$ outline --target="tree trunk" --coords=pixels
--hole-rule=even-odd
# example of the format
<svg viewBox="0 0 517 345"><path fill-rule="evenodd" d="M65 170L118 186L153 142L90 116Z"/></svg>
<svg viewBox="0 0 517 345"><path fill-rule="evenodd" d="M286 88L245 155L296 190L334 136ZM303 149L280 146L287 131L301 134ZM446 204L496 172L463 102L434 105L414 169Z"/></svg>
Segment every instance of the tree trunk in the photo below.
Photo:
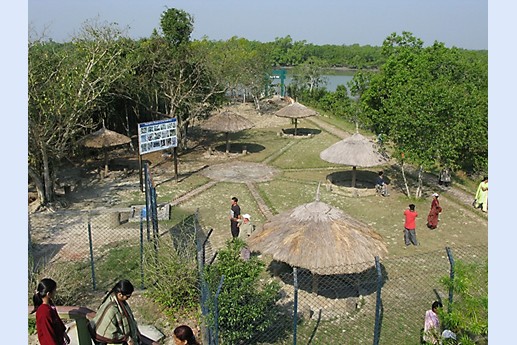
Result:
<svg viewBox="0 0 517 345"><path fill-rule="evenodd" d="M28 173L35 185L37 191L38 199L40 204L45 204L46 202L44 187L44 185L41 180L37 173L35 172L29 167L28 169Z"/></svg>
<svg viewBox="0 0 517 345"><path fill-rule="evenodd" d="M43 173L44 193L46 202L50 202L54 201L54 190L52 181L51 176L50 167L47 153L44 147L41 150L42 155L43 167Z"/></svg>
<svg viewBox="0 0 517 345"><path fill-rule="evenodd" d="M408 198L410 197L410 193L407 180L405 173L403 162L401 164L401 170L404 183L406 191L406 194Z"/></svg>
<svg viewBox="0 0 517 345"><path fill-rule="evenodd" d="M415 194L415 198L419 199L422 195L422 176L423 168L421 164L419 167L418 173L418 177L417 179L418 183L417 188Z"/></svg>

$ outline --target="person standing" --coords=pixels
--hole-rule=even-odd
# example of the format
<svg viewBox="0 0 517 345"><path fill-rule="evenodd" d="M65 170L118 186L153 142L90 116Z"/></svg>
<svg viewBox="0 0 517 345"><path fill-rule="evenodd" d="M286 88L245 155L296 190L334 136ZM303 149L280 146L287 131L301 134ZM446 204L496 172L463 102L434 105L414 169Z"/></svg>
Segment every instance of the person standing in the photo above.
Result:
<svg viewBox="0 0 517 345"><path fill-rule="evenodd" d="M415 204L410 204L408 209L404 211L405 220L404 227L404 237L405 245L408 246L411 244L417 246L418 244L416 237L416 218L418 214L415 209Z"/></svg>
<svg viewBox="0 0 517 345"><path fill-rule="evenodd" d="M439 219L439 215L442 211L442 207L440 206L438 198L440 198L439 197L438 193L434 193L432 194L433 198L431 205L430 211L427 218L427 227L430 229L436 229L438 225Z"/></svg>
<svg viewBox="0 0 517 345"><path fill-rule="evenodd" d="M231 201L230 220L232 238L237 238L239 235L239 224L238 222L241 217L241 212L240 207L238 204L238 198L236 197L232 197Z"/></svg>
<svg viewBox="0 0 517 345"><path fill-rule="evenodd" d="M432 303L431 309L426 311L425 315L424 324L424 330L423 339L426 343L431 344L439 344L440 336L441 333L440 328L440 322L438 316L438 308L442 308L442 302L436 301Z"/></svg>
<svg viewBox="0 0 517 345"><path fill-rule="evenodd" d="M488 176L487 177L486 175L480 183L477 190L474 203L474 207L478 208L482 207L481 208L483 212L487 212L488 206Z"/></svg>
<svg viewBox="0 0 517 345"><path fill-rule="evenodd" d="M62 345L70 343L70 339L66 332L66 327L59 316L53 301L57 288L57 283L53 280L49 278L44 278L39 282L36 290L33 296L34 307L30 314L36 312L36 327L38 339L41 345Z"/></svg>

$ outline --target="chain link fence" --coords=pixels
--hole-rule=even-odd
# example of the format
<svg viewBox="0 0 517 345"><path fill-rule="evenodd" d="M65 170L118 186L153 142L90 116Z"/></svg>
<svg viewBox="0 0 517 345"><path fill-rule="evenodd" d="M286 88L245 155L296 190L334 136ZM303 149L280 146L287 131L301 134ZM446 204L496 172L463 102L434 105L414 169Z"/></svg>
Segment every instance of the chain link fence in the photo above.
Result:
<svg viewBox="0 0 517 345"><path fill-rule="evenodd" d="M211 288L205 281L205 267L217 261L217 253L210 244L211 230L203 229L199 224L197 212L181 221L170 222L170 206L157 204L154 198L147 206L136 206L118 210L60 211L45 215L35 214L29 216L29 252L35 266L56 262L72 265L83 277L90 277L90 290L108 290L118 279L128 279L146 289L145 260L167 260L161 253L188 251L180 256L190 256L197 262L202 338L205 345L240 344L419 344L425 312L435 300L441 300L443 304L456 298L440 281L444 276L454 278L454 266L457 261L482 265L488 261L488 246L459 246L416 255L379 260L352 267L329 268L327 275L316 275L303 268L294 268L281 262L273 261L267 265L267 276L280 284L280 295L275 307L275 316L269 328L239 342L225 342L218 327L218 294L225 281L222 276L216 288ZM481 284L479 290L471 293L487 296L488 285ZM359 273L339 274L343 271ZM154 202L155 211L149 211ZM165 277L159 281L167 283Z"/></svg>

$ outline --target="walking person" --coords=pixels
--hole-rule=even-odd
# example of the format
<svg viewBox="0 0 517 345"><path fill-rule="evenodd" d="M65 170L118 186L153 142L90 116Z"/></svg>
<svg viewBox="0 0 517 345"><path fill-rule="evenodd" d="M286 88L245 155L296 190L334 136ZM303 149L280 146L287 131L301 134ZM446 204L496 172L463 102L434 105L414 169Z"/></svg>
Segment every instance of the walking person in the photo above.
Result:
<svg viewBox="0 0 517 345"><path fill-rule="evenodd" d="M439 220L439 215L442 211L442 207L441 207L438 199L439 197L438 193L434 193L432 194L433 198L431 205L430 211L427 218L427 226L429 229L433 229L433 230L437 228Z"/></svg>
<svg viewBox="0 0 517 345"><path fill-rule="evenodd" d="M419 215L415 209L415 204L410 204L408 209L404 211L405 220L404 227L404 239L406 247L412 244L417 247L418 243L416 237L416 217Z"/></svg>
<svg viewBox="0 0 517 345"><path fill-rule="evenodd" d="M255 228L255 227L250 221L251 216L250 215L246 213L247 214L243 214L241 220L240 218L238 222L239 228L239 238L243 240L245 242L247 242L247 238L251 235ZM251 255L251 251L247 245L241 249L241 258L246 261L250 259Z"/></svg>
<svg viewBox="0 0 517 345"><path fill-rule="evenodd" d="M185 325L181 325L181 326L176 327L173 332L174 336L174 341L175 345L199 345L192 330L189 326Z"/></svg>
<svg viewBox="0 0 517 345"><path fill-rule="evenodd" d="M231 201L230 220L232 238L237 238L239 235L239 224L238 222L240 218L241 220L241 212L240 207L238 204L238 198L236 197L232 197Z"/></svg>
<svg viewBox="0 0 517 345"><path fill-rule="evenodd" d="M59 316L53 301L57 288L57 283L53 280L49 278L43 278L38 284L36 291L34 292L33 299L34 307L31 313L36 313L36 326L37 334L40 345L64 345L70 343L70 339L66 331L66 327Z"/></svg>
<svg viewBox="0 0 517 345"><path fill-rule="evenodd" d="M138 326L131 309L127 301L131 296L134 290L132 283L128 280L119 280L105 296L94 318L90 321L89 328L92 339L98 344L111 344L142 345L142 336L139 331ZM158 344L154 342L151 344Z"/></svg>
<svg viewBox="0 0 517 345"><path fill-rule="evenodd" d="M479 185L476 194L474 204L473 206L476 208L481 208L483 212L487 212L488 208L488 176L485 176Z"/></svg>

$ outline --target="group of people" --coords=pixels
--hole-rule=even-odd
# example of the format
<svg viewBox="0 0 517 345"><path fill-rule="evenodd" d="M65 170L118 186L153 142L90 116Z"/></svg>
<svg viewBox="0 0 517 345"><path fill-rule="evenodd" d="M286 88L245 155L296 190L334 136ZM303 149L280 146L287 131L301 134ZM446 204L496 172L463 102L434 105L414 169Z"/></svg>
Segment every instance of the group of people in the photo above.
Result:
<svg viewBox="0 0 517 345"><path fill-rule="evenodd" d="M417 246L418 242L416 238L416 219L418 215L415 204L409 204L408 208L403 213L405 218L404 227L404 241L406 246L413 245ZM442 211L439 201L439 193L432 193L433 199L431 203L431 207L427 217L427 227L433 230L437 228L439 220L439 216Z"/></svg>
<svg viewBox="0 0 517 345"><path fill-rule="evenodd" d="M251 235L255 228L251 221L251 216L246 213L241 215L241 210L238 201L238 197L231 197L230 222L230 227L232 238L238 238L245 239Z"/></svg>
<svg viewBox="0 0 517 345"><path fill-rule="evenodd" d="M88 328L93 342L97 345L121 344L126 345L139 345L148 344L157 345L157 343L149 340L141 334L131 309L127 301L135 289L129 280L119 280L104 297L93 319L89 321ZM70 338L67 333L66 327L58 314L54 301L57 288L57 284L53 279L45 278L39 282L33 296L34 308L31 313L36 313L36 327L38 339L41 345L65 345L70 343ZM199 345L191 328L185 324L174 328L173 334L175 345Z"/></svg>

